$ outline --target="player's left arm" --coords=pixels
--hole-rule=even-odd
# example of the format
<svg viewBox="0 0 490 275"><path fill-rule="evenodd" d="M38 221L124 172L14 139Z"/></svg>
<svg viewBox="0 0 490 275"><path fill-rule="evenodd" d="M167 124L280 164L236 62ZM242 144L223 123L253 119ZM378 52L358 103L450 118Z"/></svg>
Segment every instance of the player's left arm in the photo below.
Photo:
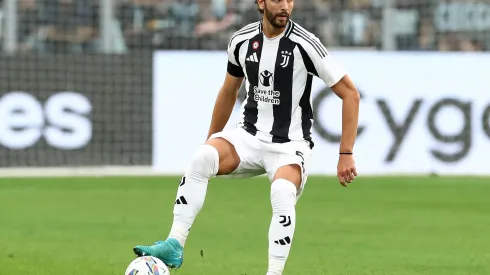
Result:
<svg viewBox="0 0 490 275"><path fill-rule="evenodd" d="M340 153L353 153L354 144L357 135L358 123L359 109L360 99L360 95L355 86L353 82L348 75L345 75L337 82L331 87L332 91L340 98L342 99L342 132L340 144Z"/></svg>
<svg viewBox="0 0 490 275"><path fill-rule="evenodd" d="M360 99L360 95L356 87L351 79L339 63L323 48L322 51L311 51L312 60L315 70L316 75L322 79L342 101L342 131L339 151L340 155L337 170L339 182L346 187L348 183L352 182L357 174L353 156L354 145L357 135L359 111Z"/></svg>

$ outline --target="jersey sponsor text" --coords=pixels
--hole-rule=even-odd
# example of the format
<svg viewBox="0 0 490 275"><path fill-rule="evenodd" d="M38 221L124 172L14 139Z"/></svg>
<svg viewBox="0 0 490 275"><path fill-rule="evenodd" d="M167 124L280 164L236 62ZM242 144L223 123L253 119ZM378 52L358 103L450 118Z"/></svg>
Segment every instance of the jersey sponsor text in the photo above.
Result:
<svg viewBox="0 0 490 275"><path fill-rule="evenodd" d="M262 102L271 104L276 105L280 105L280 99L277 98L281 96L279 91L270 90L272 89L266 90L260 89L256 86L252 89L254 89L254 100L258 102Z"/></svg>

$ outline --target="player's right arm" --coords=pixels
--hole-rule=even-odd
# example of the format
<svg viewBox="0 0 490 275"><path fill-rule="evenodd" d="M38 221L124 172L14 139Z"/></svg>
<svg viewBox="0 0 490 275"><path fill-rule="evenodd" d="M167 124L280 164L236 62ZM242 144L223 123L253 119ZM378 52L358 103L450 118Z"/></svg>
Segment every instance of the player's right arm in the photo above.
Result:
<svg viewBox="0 0 490 275"><path fill-rule="evenodd" d="M227 71L224 82L218 94L213 111L210 127L208 133L207 140L213 134L222 131L226 125L231 115L232 111L237 99L239 89L243 81L244 73L235 55L236 43L232 43L228 49L228 60Z"/></svg>
<svg viewBox="0 0 490 275"><path fill-rule="evenodd" d="M238 91L240 87L244 77L238 77L234 76L227 72L225 78L224 82L218 94L213 111L212 116L211 122L207 138L209 138L213 134L222 131L226 125L231 115L234 106L236 102Z"/></svg>

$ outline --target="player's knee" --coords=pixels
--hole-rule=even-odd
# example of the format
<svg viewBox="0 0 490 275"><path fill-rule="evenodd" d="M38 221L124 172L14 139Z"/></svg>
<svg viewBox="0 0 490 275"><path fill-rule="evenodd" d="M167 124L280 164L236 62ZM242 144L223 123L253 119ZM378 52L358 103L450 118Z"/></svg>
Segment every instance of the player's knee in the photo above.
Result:
<svg viewBox="0 0 490 275"><path fill-rule="evenodd" d="M200 178L204 177L209 179L217 174L219 167L219 155L217 150L212 145L205 144L198 148L192 157L189 168L185 176L189 178L195 177Z"/></svg>
<svg viewBox="0 0 490 275"><path fill-rule="evenodd" d="M283 179L288 181L294 183L297 189L301 189L300 188L302 180L302 167L298 164L288 164L290 165L285 165L279 168L276 172L273 178L274 182L275 181L279 179Z"/></svg>
<svg viewBox="0 0 490 275"><path fill-rule="evenodd" d="M296 199L297 189L295 184L287 180L283 179L277 179L272 183L271 188L271 201L274 214L275 213L282 213L290 211L294 207L296 203Z"/></svg>

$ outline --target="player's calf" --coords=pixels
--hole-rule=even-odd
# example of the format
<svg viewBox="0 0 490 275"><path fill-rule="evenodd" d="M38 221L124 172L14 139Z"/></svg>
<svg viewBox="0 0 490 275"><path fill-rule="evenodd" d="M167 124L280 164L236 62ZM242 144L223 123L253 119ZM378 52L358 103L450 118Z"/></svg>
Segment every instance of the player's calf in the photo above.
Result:
<svg viewBox="0 0 490 275"><path fill-rule="evenodd" d="M196 217L200 211L204 203L209 179L217 174L219 167L219 153L215 147L206 144L201 146L194 154L191 160L187 171L181 180L174 205L174 218L171 230L167 239L163 242L158 242L154 245L146 246L141 245L134 247L133 251L139 256L153 256L158 258L164 262L169 268L178 268L182 265L183 259L183 248L191 227Z"/></svg>
<svg viewBox="0 0 490 275"><path fill-rule="evenodd" d="M219 155L217 149L210 145L204 144L194 153L187 171L181 181L178 190L174 206L174 221L169 236L171 238L175 238L183 247L188 236L191 227L194 221L204 204L209 179L217 174L219 167Z"/></svg>
<svg viewBox="0 0 490 275"><path fill-rule="evenodd" d="M273 215L269 230L269 266L267 275L281 275L283 271L286 261L289 255L295 229L296 217L296 213L295 209L297 189L296 185L290 181L283 179L278 179L273 181L271 188L271 202L273 211Z"/></svg>

